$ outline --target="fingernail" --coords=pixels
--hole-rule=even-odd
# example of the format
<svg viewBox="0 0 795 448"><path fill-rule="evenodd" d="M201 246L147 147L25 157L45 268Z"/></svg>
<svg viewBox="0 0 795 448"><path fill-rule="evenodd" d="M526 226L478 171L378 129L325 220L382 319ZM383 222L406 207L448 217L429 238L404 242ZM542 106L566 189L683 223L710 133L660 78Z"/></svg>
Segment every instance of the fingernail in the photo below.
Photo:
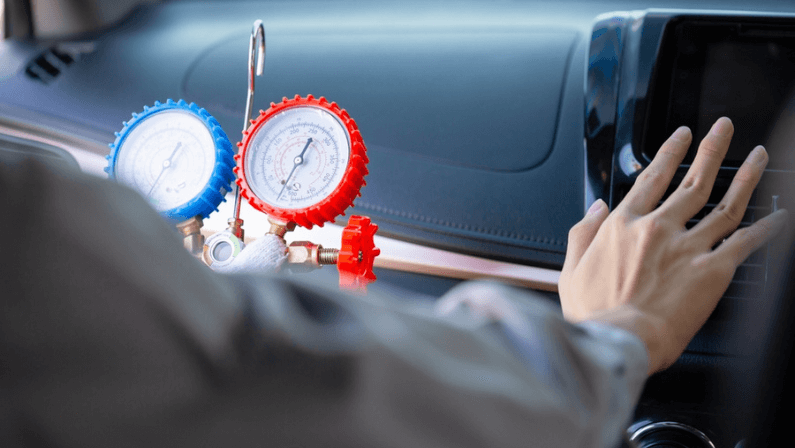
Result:
<svg viewBox="0 0 795 448"><path fill-rule="evenodd" d="M720 117L711 128L710 133L714 135L724 135L730 132L732 128L732 123L730 119L726 117Z"/></svg>
<svg viewBox="0 0 795 448"><path fill-rule="evenodd" d="M766 150L763 146L759 145L760 146L755 147L749 156L749 161L763 168L767 165L767 161L768 159Z"/></svg>
<svg viewBox="0 0 795 448"><path fill-rule="evenodd" d="M682 141L686 141L690 136L690 129L686 126L681 126L672 134L671 138L677 140Z"/></svg>
<svg viewBox="0 0 795 448"><path fill-rule="evenodd" d="M588 210L586 214L587 215L591 215L596 213L600 210L602 209L604 202L600 199L599 199L593 203Z"/></svg>

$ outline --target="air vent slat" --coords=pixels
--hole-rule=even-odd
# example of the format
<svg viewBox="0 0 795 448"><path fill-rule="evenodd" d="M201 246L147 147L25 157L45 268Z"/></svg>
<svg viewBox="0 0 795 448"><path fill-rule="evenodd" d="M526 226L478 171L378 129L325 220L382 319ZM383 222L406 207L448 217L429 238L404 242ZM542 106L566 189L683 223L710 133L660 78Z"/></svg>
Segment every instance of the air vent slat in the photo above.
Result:
<svg viewBox="0 0 795 448"><path fill-rule="evenodd" d="M712 318L728 318L734 308L740 303L751 304L758 300L765 287L767 272L768 247L764 247L749 256L747 260L738 267L730 284ZM686 224L686 228L692 228L717 207L727 192L731 183L734 172L718 176L706 205L691 219ZM749 204L738 228L749 227L759 219L774 211L773 206L774 198L765 194L764 199L758 189L753 191ZM685 166L676 177L661 200L659 201L658 206L662 204L676 189L684 177ZM623 199L631 186L627 185L623 189L617 190L617 198Z"/></svg>
<svg viewBox="0 0 795 448"><path fill-rule="evenodd" d="M733 295L728 294L724 294L722 300L735 300L746 301L753 300L752 298L748 297L735 296Z"/></svg>
<svg viewBox="0 0 795 448"><path fill-rule="evenodd" d="M54 77L60 75L60 70L49 61L48 60L45 55L43 55L35 59L35 64L40 67L47 72L50 76Z"/></svg>
<svg viewBox="0 0 795 448"><path fill-rule="evenodd" d="M94 51L94 45L91 43L78 43L74 44L59 44L45 50L34 58L26 67L25 72L27 76L38 81L48 84L52 82L72 64L80 59L83 55Z"/></svg>
<svg viewBox="0 0 795 448"><path fill-rule="evenodd" d="M53 56L54 56L60 61L64 64L69 65L75 61L74 58L69 55L69 54L58 51L56 49L52 49L51 51Z"/></svg>
<svg viewBox="0 0 795 448"><path fill-rule="evenodd" d="M740 228L747 227L753 224L756 220L752 218L748 218L750 219L745 219L741 221L738 227ZM688 228L692 228L695 224L699 223L703 218L704 217L700 218L694 218L690 220L686 223L686 227Z"/></svg>

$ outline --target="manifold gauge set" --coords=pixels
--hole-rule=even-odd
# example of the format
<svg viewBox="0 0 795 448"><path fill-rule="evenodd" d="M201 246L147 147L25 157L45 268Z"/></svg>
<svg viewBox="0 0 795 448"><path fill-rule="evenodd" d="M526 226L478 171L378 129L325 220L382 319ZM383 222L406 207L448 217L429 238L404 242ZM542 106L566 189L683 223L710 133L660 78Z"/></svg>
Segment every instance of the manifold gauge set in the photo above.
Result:
<svg viewBox="0 0 795 448"><path fill-rule="evenodd" d="M292 271L307 271L328 264L337 264L341 288L366 291L366 285L376 279L372 269L375 257L380 253L373 242L377 227L365 216L352 216L343 231L339 249L326 248L308 241L285 242L285 235L299 226L309 229L332 222L349 208L365 183L368 160L364 143L354 120L335 103L310 95L284 99L251 119L255 71L261 76L265 54L265 35L262 21L254 22L249 48L249 81L243 133L236 150L218 122L206 110L184 100L157 102L132 115L112 143L106 171L111 178L136 190L183 235L185 248L214 270L222 272L259 272L276 271L286 266ZM266 234L252 241L245 241L240 209L242 200L246 200L255 210L267 214L270 228ZM201 231L204 221L233 191L234 195L234 215L228 220L229 228L206 237Z"/></svg>

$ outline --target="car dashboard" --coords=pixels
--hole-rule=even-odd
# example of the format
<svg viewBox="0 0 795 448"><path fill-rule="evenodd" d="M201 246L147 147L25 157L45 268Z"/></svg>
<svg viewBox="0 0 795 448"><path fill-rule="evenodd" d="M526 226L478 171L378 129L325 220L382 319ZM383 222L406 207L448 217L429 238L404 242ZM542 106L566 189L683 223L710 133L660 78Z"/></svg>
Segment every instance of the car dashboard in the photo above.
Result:
<svg viewBox="0 0 795 448"><path fill-rule="evenodd" d="M375 267L380 283L434 298L465 278L490 278L543 292L554 303L569 230L597 198L614 208L669 134L680 125L690 125L698 142L716 118L728 114L738 130L708 206L688 225L694 225L722 196L743 158L755 144L765 144L772 157L764 182L757 190L742 225L748 225L778 208L793 208L786 186L795 167L790 141L795 98L795 7L779 2L732 2L537 2L533 1L409 2L310 1L214 2L168 1L141 4L108 26L62 35L0 40L0 150L57 159L103 177L109 145L130 114L155 101L183 98L209 110L234 142L240 139L246 105L248 40L253 19L262 19L267 33L264 75L256 78L255 109L263 109L287 96L314 94L336 102L355 118L367 147L369 176L352 212L369 216L380 227L376 243L383 252ZM679 446L739 446L745 435L736 418L746 414L748 373L742 358L763 333L750 328L745 317L769 288L767 268L782 261L778 252L764 247L741 266L717 310L672 369L650 377L629 430L643 447L666 440ZM246 206L241 212L250 236L267 231L265 216ZM299 236L331 241L339 238L343 219ZM230 197L205 224L210 232L223 230L233 202ZM692 155L681 166L674 187L688 168Z"/></svg>

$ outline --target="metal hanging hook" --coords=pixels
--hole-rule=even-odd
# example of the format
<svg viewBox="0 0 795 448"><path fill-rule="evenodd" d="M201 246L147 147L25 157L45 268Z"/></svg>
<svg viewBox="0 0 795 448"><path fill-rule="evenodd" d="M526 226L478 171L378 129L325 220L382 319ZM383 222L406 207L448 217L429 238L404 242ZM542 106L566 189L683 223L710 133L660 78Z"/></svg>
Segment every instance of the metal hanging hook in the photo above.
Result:
<svg viewBox="0 0 795 448"><path fill-rule="evenodd" d="M248 66L248 85L247 98L244 118L243 131L245 132L250 124L254 98L255 86L255 76L261 76L264 68L266 40L264 27L261 20L256 20L253 25L249 43ZM235 192L234 217L229 221L230 229L235 236L242 240L243 238L242 221L240 217L241 198L239 185L235 184Z"/></svg>
<svg viewBox="0 0 795 448"><path fill-rule="evenodd" d="M250 38L248 61L248 92L243 131L247 129L250 123L255 89L255 65L256 67L256 76L261 76L263 72L265 57L265 51L266 43L264 26L261 20L256 20L253 25L252 32Z"/></svg>

